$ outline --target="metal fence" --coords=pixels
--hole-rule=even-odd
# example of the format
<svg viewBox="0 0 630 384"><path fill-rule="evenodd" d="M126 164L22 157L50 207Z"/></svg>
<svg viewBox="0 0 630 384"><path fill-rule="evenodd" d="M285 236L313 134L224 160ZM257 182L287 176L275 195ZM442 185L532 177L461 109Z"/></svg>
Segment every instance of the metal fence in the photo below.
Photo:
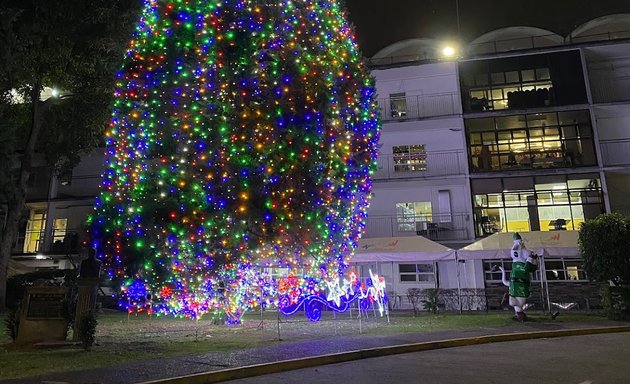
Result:
<svg viewBox="0 0 630 384"><path fill-rule="evenodd" d="M369 216L367 220L365 238L382 237L398 237L420 235L436 241L447 241L466 240L473 237L471 220L472 218L471 214L465 213L437 213L439 214L408 216L410 215L399 216L395 215Z"/></svg>
<svg viewBox="0 0 630 384"><path fill-rule="evenodd" d="M16 255L25 254L45 254L62 255L77 254L81 249L81 242L86 233L83 229L54 229L47 231L44 229L36 229L23 231L19 233L12 249L12 254ZM45 236L51 236L51 239L45 245Z"/></svg>
<svg viewBox="0 0 630 384"><path fill-rule="evenodd" d="M380 108L382 121L402 120L454 115L461 111L458 93L448 93L428 95L412 95L403 97L395 98L377 99Z"/></svg>
<svg viewBox="0 0 630 384"><path fill-rule="evenodd" d="M437 151L423 153L422 165L409 163L400 160L401 157L390 154L384 155L380 155L378 159L378 170L371 176L374 180L406 178L422 178L439 176L460 175L466 174L467 157L463 151Z"/></svg>

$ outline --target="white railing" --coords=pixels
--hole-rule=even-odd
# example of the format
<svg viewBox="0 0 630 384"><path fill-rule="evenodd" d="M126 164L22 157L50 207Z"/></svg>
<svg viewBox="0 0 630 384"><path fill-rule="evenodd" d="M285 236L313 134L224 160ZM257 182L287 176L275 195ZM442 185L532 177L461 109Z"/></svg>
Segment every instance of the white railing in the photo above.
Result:
<svg viewBox="0 0 630 384"><path fill-rule="evenodd" d="M466 173L467 158L463 151L439 151L434 152L427 152L423 157L423 165L401 162L397 159L401 158L390 154L378 156L378 169L371 177L376 180L383 179L412 178L422 178L439 176L462 175Z"/></svg>
<svg viewBox="0 0 630 384"><path fill-rule="evenodd" d="M457 93L442 93L444 94L422 95L413 95L397 98L377 99L380 108L382 121L417 119L433 117L454 115L460 113L460 104Z"/></svg>
<svg viewBox="0 0 630 384"><path fill-rule="evenodd" d="M474 237L471 228L472 215L465 213L438 213L430 215L403 216L387 215L369 216L367 220L366 231L363 238L385 237L423 236L435 241L466 240Z"/></svg>

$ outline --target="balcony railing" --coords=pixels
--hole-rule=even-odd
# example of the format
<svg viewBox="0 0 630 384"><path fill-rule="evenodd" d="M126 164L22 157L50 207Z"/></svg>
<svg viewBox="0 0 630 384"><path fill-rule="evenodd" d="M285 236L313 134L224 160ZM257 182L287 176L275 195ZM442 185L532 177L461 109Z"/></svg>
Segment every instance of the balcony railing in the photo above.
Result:
<svg viewBox="0 0 630 384"><path fill-rule="evenodd" d="M81 249L81 238L86 235L84 230L76 229L55 229L48 233L44 230L36 229L19 233L11 253L17 255L29 254L56 255L64 255L77 254ZM52 236L52 240L46 246L45 241L46 234ZM25 248L25 242L28 242L28 246Z"/></svg>
<svg viewBox="0 0 630 384"><path fill-rule="evenodd" d="M594 103L607 103L627 101L630 100L630 77L617 77L619 78L605 79L591 79L591 92Z"/></svg>
<svg viewBox="0 0 630 384"><path fill-rule="evenodd" d="M410 161L400 161L400 157L390 154L384 155L380 155L378 159L378 169L371 177L376 180L383 179L412 178L422 178L439 176L462 175L466 173L466 166L467 160L464 151L438 151L425 153L417 164Z"/></svg>
<svg viewBox="0 0 630 384"><path fill-rule="evenodd" d="M630 139L622 139L618 140L601 141L600 144L603 166L617 166L630 165Z"/></svg>
<svg viewBox="0 0 630 384"><path fill-rule="evenodd" d="M365 238L382 237L397 237L419 235L424 236L435 241L449 241L466 240L473 237L471 226L471 215L464 213L439 213L431 215L399 216L394 215L388 216L369 216L367 221Z"/></svg>
<svg viewBox="0 0 630 384"><path fill-rule="evenodd" d="M457 93L443 93L445 94L423 95L419 95L396 98L379 99L378 103L381 110L381 117L382 121L418 119L433 117L454 115L460 111L459 102Z"/></svg>

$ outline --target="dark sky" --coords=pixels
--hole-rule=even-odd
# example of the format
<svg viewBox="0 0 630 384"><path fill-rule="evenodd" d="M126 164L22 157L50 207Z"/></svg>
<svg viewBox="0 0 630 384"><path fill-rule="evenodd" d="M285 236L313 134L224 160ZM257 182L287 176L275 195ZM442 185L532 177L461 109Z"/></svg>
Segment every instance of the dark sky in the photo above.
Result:
<svg viewBox="0 0 630 384"><path fill-rule="evenodd" d="M543 28L565 36L573 29L585 22L600 16L616 13L630 13L630 0L459 0L459 10L462 41L468 42L484 33L501 27L523 25ZM421 37L446 38L457 36L456 0L346 0L350 21L354 24L358 42L365 56L371 56L382 48L394 42L409 38Z"/></svg>

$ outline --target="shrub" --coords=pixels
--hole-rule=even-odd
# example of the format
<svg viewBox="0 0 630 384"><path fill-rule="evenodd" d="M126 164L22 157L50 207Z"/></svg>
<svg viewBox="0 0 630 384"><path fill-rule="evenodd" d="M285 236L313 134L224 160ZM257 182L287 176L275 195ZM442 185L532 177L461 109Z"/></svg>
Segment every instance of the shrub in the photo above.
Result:
<svg viewBox="0 0 630 384"><path fill-rule="evenodd" d="M432 313L438 313L438 308L440 296L441 293L439 288L429 288L423 290L423 295L425 297L421 301L425 309Z"/></svg>
<svg viewBox="0 0 630 384"><path fill-rule="evenodd" d="M436 288L421 289L417 288L410 288L407 292L407 296L412 307L414 312L414 316L418 313L420 304L422 304L424 309L432 313L437 313L440 299L441 299L441 290Z"/></svg>
<svg viewBox="0 0 630 384"><path fill-rule="evenodd" d="M630 217L614 213L600 215L594 219L585 221L580 227L578 243L580 255L584 262L584 268L589 279L600 282L611 282L617 286L630 285Z"/></svg>
<svg viewBox="0 0 630 384"><path fill-rule="evenodd" d="M20 318L19 314L20 314L20 305L10 308L5 319L5 325L7 333L11 338L14 342L16 340L18 333Z"/></svg>
<svg viewBox="0 0 630 384"><path fill-rule="evenodd" d="M630 321L630 286L620 287L615 287L608 284L604 284L601 289L602 305L608 318L615 320L623 320Z"/></svg>
<svg viewBox="0 0 630 384"><path fill-rule="evenodd" d="M410 288L407 292L407 296L410 303L413 309L414 317L418 312L419 308L418 308L422 298L422 290L417 288Z"/></svg>
<svg viewBox="0 0 630 384"><path fill-rule="evenodd" d="M96 329L98 323L94 311L88 311L81 315L79 322L78 337L83 347L86 351L90 350L95 341Z"/></svg>
<svg viewBox="0 0 630 384"><path fill-rule="evenodd" d="M630 319L630 251L630 217L614 213L601 215L594 219L588 220L580 227L578 243L580 255L584 262L584 269L589 279L600 282L604 284L601 291L602 295L602 304L610 319Z"/></svg>

